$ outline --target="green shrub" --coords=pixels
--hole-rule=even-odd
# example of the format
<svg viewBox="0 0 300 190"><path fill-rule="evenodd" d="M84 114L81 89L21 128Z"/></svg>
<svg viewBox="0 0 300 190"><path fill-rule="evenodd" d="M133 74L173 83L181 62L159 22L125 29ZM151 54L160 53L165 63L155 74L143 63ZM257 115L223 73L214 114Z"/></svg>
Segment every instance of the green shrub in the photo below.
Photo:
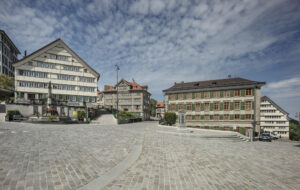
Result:
<svg viewBox="0 0 300 190"><path fill-rule="evenodd" d="M241 135L246 135L246 129L244 128L239 128L239 133L243 134Z"/></svg>
<svg viewBox="0 0 300 190"><path fill-rule="evenodd" d="M21 115L19 111L20 110L7 110L6 115L9 119L10 120L12 120L13 115Z"/></svg>
<svg viewBox="0 0 300 190"><path fill-rule="evenodd" d="M289 136L290 140L297 141L299 141L300 139L300 126L293 123L290 123L289 128L289 134L290 132Z"/></svg>
<svg viewBox="0 0 300 190"><path fill-rule="evenodd" d="M230 131L234 131L233 127L230 127Z"/></svg>
<svg viewBox="0 0 300 190"><path fill-rule="evenodd" d="M140 117L137 116L133 113L125 111L119 111L118 116L119 119L122 120L136 119Z"/></svg>
<svg viewBox="0 0 300 190"><path fill-rule="evenodd" d="M86 114L84 110L78 110L77 113L77 119L81 121L83 121L86 116Z"/></svg>
<svg viewBox="0 0 300 190"><path fill-rule="evenodd" d="M168 125L172 125L176 123L176 118L177 118L175 113L173 112L166 112L164 116L164 119Z"/></svg>
<svg viewBox="0 0 300 190"><path fill-rule="evenodd" d="M224 130L224 127L219 127L219 130Z"/></svg>
<svg viewBox="0 0 300 190"><path fill-rule="evenodd" d="M57 120L57 116L48 116L48 120L51 121Z"/></svg>

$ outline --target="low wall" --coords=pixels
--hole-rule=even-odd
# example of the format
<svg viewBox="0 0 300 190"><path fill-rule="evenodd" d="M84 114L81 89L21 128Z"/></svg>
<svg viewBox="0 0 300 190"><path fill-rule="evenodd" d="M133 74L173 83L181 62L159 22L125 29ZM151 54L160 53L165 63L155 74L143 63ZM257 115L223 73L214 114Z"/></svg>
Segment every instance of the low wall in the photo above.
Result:
<svg viewBox="0 0 300 190"><path fill-rule="evenodd" d="M29 117L29 116L33 115L33 106L31 105L27 105L11 104L7 104L6 106L6 110L19 110L19 111L21 114L22 115L25 117Z"/></svg>

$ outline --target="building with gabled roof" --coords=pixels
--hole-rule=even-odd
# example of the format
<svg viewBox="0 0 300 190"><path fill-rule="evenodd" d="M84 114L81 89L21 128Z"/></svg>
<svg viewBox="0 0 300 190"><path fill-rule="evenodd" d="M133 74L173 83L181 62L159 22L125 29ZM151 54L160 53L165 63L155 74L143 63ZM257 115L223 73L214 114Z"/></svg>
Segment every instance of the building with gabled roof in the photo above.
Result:
<svg viewBox="0 0 300 190"><path fill-rule="evenodd" d="M146 120L150 119L150 98L151 94L148 91L148 86L146 85L141 85L137 83L134 79L130 82L124 79L121 79L118 83L117 85L113 86L106 85L104 86L103 97L103 106L109 109L116 109L117 107L116 105L117 101L117 92L118 90L118 110L126 111L134 113L139 116L144 120Z"/></svg>
<svg viewBox="0 0 300 190"><path fill-rule="evenodd" d="M265 132L269 132L274 134L278 136L278 137L289 138L289 120L288 113L267 96L263 96L262 98L261 96L261 102L260 109L261 115L260 119L261 123L261 129Z"/></svg>
<svg viewBox="0 0 300 190"><path fill-rule="evenodd" d="M164 117L165 109L165 103L163 102L157 102L156 105L156 117L159 118L163 118Z"/></svg>
<svg viewBox="0 0 300 190"><path fill-rule="evenodd" d="M86 103L87 107L92 107L96 105L98 80L99 80L100 74L91 67L67 45L61 39L57 39L18 61L13 64L15 68L15 104L32 105L36 105L32 111L28 111L25 115L31 115L35 113L43 114L44 110L45 102L48 95L48 86L51 85L52 91L52 98L56 100L61 107L57 112L65 114L71 112L75 109L84 108Z"/></svg>
<svg viewBox="0 0 300 190"><path fill-rule="evenodd" d="M230 77L225 79L209 80L205 81L185 82L176 83L171 87L164 90L165 96L166 112L175 112L178 116L178 111L182 110L186 110L186 121L188 126L197 126L203 128L210 128L217 129L219 128L227 130L235 130L239 131L241 128L248 129L253 129L258 132L260 132L260 127L259 123L260 115L260 89L266 83L264 82L253 81L242 78L232 78Z"/></svg>

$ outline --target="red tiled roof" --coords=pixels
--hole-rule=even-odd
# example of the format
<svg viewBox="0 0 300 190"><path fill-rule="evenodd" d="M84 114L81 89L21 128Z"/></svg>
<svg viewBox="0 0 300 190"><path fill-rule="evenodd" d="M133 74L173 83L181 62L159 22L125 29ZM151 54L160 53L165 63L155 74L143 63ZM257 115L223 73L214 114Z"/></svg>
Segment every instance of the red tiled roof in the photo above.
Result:
<svg viewBox="0 0 300 190"><path fill-rule="evenodd" d="M149 86L145 85L142 86L135 82L134 80L131 82L126 81L127 80L121 79L123 80L127 82L127 84L128 82L130 86L130 90L132 91L139 90L146 90L149 88L147 87ZM112 92L116 91L116 86L112 86L106 85L104 87L104 92Z"/></svg>
<svg viewBox="0 0 300 190"><path fill-rule="evenodd" d="M161 107L165 107L165 103L163 102L157 102L156 104L156 108Z"/></svg>

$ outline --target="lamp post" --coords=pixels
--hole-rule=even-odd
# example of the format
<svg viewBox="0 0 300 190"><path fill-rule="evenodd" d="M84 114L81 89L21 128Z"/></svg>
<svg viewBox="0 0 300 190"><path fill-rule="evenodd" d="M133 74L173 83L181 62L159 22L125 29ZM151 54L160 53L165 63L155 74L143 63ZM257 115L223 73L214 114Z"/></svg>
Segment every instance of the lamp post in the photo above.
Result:
<svg viewBox="0 0 300 190"><path fill-rule="evenodd" d="M118 64L115 65L117 74L117 78L116 91L117 89L116 96L117 99L116 104L116 111L117 121L118 119L118 72L120 69L118 65Z"/></svg>

